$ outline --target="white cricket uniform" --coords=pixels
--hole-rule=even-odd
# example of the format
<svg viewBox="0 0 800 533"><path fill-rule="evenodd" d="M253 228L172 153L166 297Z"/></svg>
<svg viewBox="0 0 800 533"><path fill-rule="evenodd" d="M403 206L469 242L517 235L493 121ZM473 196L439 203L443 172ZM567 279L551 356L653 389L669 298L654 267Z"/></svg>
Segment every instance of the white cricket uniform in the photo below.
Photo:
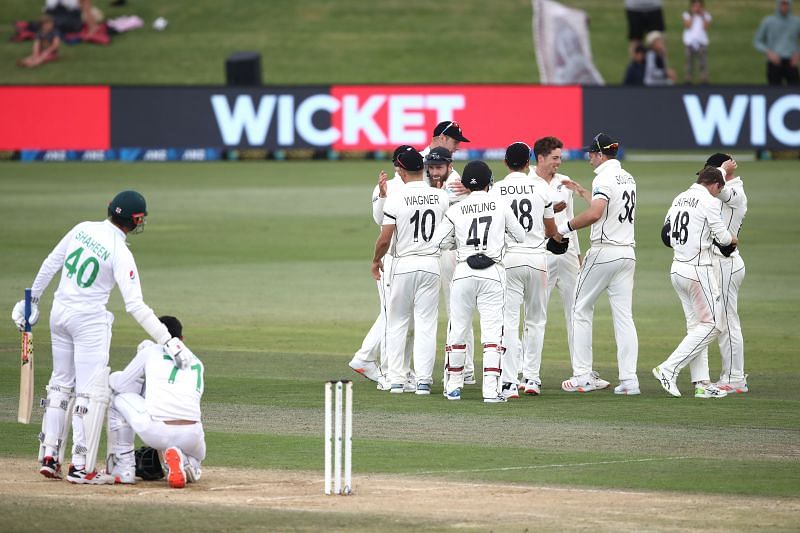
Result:
<svg viewBox="0 0 800 533"><path fill-rule="evenodd" d="M504 342L505 350L502 360L502 382L518 384L518 374L521 369L524 378L541 383L540 375L542 344L546 322L546 301L548 280L544 218L554 219L554 215L549 190L542 181L521 172L512 172L494 186L489 193L508 203L526 234L522 243L509 243L503 261L506 271L506 298L504 316ZM521 306L524 310L524 323L522 344L519 337Z"/></svg>
<svg viewBox="0 0 800 533"><path fill-rule="evenodd" d="M397 189L385 203L383 226L390 225L394 227L394 240L389 252L394 258L389 270L384 268L384 277L388 277L392 289L387 300L386 352L388 361L389 377L392 384L402 386L406 381L408 370L405 366L404 354L411 323L414 331L413 350L414 367L417 383L431 384L436 352L436 335L438 323L439 281L439 248L432 239L435 230L449 205L447 195L444 191L431 187L423 181L413 181Z"/></svg>
<svg viewBox="0 0 800 533"><path fill-rule="evenodd" d="M592 340L592 326L594 306L602 292L607 291L614 325L620 381L638 381L636 373L638 354L638 337L632 317L632 297L636 259L634 249L635 245L634 230L636 195L636 185L633 176L623 169L618 159L609 159L594 170L596 175L592 183L592 199L607 200L607 205L600 219L591 225L590 236L591 246L581 267L576 285L576 291L572 320L573 328L573 350L572 357L573 375L579 382L591 377L593 363Z"/></svg>
<svg viewBox="0 0 800 533"><path fill-rule="evenodd" d="M660 366L662 374L673 380L686 365L690 365L693 382L709 380L709 374L706 348L719 334L724 325L724 318L717 281L713 273L712 258L712 238L724 246L731 243L731 235L720 217L718 202L703 185L695 184L675 198L665 218L670 224L670 240L674 255L670 273L672 283L681 301L686 318L687 334L678 346Z"/></svg>
<svg viewBox="0 0 800 533"><path fill-rule="evenodd" d="M714 246L712 260L715 274L720 288L726 321L718 339L721 356L721 365L720 382L725 383L740 383L745 381L744 364L744 343L738 311L738 293L745 276L745 265L738 248L727 258ZM741 178L737 177L728 181L717 198L721 201L720 212L722 220L729 232L737 237L747 210L747 199Z"/></svg>
<svg viewBox="0 0 800 533"><path fill-rule="evenodd" d="M450 313L449 309L450 301L450 289L456 264L456 251L445 249L441 251L440 262L440 268L441 284L445 307L449 319ZM445 181L443 189L448 194L450 205L452 205L459 202L468 196L469 190L458 194L453 190L452 184L461 182L461 176L454 168ZM465 369L465 374L470 375L474 375L474 333L471 322L468 336ZM427 156L431 149L430 145L419 152L423 157ZM445 380L447 371L447 359L445 354L444 364ZM450 324L448 319L448 330Z"/></svg>
<svg viewBox="0 0 800 533"><path fill-rule="evenodd" d="M450 312L450 323L447 336L448 354L448 379L446 392L451 392L463 386L464 368L466 360L466 342L474 311L478 309L481 326L481 341L483 345L483 398L496 398L500 393L501 360L505 290L505 269L502 261L505 250L505 236L518 243L524 241L525 233L510 207L495 196L483 191L473 191L462 201L449 208L434 237L440 248L451 248L455 245L457 253L457 262L451 287ZM468 257L480 253L486 255L495 262L486 269L474 269L467 264Z"/></svg>
<svg viewBox="0 0 800 533"><path fill-rule="evenodd" d="M44 455L56 457L59 438L63 430L66 414L60 404L66 398L57 390L74 388L76 408L88 406L89 400L86 395L87 383L96 371L108 365L114 315L105 308L115 284L119 287L126 309L154 339L163 343L171 339L168 331L143 300L138 271L132 254L128 248L125 233L109 221L81 222L65 235L43 262L32 285L32 296L39 299L56 273L61 269L61 279L54 296L50 320L53 369L48 387L48 403L44 418ZM73 437L72 465L85 465L85 453L76 453L85 448L83 418L75 415L72 419Z"/></svg>
<svg viewBox="0 0 800 533"><path fill-rule="evenodd" d="M580 268L580 245L577 231L573 231L563 236L570 239L567 250L564 254L557 255L546 251L548 280L547 287L546 306L554 288L558 289L563 304L569 353L572 358L572 323L571 318L574 305L575 289L577 279ZM566 208L554 214L555 223L557 227L574 218L574 192L562 184L566 181L571 181L568 176L556 173L549 182L545 179L537 175L535 167L530 170L529 175L541 180L550 189L550 199L554 206L560 202L566 202ZM545 331L542 329L542 339L535 341L543 346Z"/></svg>
<svg viewBox="0 0 800 533"><path fill-rule="evenodd" d="M206 454L200 404L204 389L204 366L201 360L194 355L187 369L178 369L161 344L148 343L147 347L141 348L123 371L111 373L109 382L114 395L109 414L110 441L114 443L110 451L130 465L134 443L134 433L138 435L145 444L162 452L169 447L178 447L197 471ZM144 377L145 391L142 397L141 377ZM169 421L195 422L175 425Z"/></svg>
<svg viewBox="0 0 800 533"><path fill-rule="evenodd" d="M389 280L387 276L383 276L376 282L380 304L380 311L378 316L365 337L359 350L355 353L355 357L368 362L379 362L382 374L386 374L388 370L387 361L385 357L386 313L386 306L389 290ZM383 222L385 202L390 195L404 185L401 177L395 172L394 177L387 181L387 191L385 199L379 196L379 186L375 186L372 195L372 208L373 220L380 226ZM384 272L390 270L393 258L390 252L383 257ZM411 346L406 347L406 358L409 362L411 355L410 351Z"/></svg>

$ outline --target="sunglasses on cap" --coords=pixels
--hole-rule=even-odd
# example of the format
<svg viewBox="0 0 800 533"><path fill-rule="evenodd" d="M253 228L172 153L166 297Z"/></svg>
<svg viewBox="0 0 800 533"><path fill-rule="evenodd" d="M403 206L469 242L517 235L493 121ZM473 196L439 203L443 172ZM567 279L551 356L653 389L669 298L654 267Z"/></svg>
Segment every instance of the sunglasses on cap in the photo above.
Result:
<svg viewBox="0 0 800 533"><path fill-rule="evenodd" d="M451 127L455 127L456 129L460 129L460 128L459 124L455 121L450 121L450 123L444 128L440 134L440 135L444 135L447 130Z"/></svg>
<svg viewBox="0 0 800 533"><path fill-rule="evenodd" d="M600 142L600 138L602 134L598 134L594 139L594 143L597 147L600 152L611 150L617 150L619 146L619 142L613 142L610 144L603 146Z"/></svg>

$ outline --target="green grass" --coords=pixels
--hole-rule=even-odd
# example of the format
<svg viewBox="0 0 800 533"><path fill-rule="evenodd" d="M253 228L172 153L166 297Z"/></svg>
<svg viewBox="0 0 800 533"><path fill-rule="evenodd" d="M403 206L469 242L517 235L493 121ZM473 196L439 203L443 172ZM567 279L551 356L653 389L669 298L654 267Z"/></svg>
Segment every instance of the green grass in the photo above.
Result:
<svg viewBox="0 0 800 533"><path fill-rule="evenodd" d="M385 83L490 83L505 82L534 83L539 80L532 40L532 9L530 0L507 0L489 4L479 0L467 0L434 6L422 0L368 2L363 0L326 1L320 0L254 2L238 0L221 3L208 0L169 2L138 0L123 8L112 8L105 3L95 2L109 17L137 13L147 22L144 28L115 37L110 47L83 45L65 47L60 61L35 70L18 69L13 62L29 53L31 43L3 43L0 47L0 63L3 67L2 83L31 84L49 83L140 84L225 84L224 61L230 53L246 49L261 53L263 80L269 84ZM774 2L754 0L709 0L706 5L714 18L710 30L709 67L712 82L728 84L764 84L764 59L750 44L760 19L774 10ZM621 83L627 62L627 26L621 0L565 0L564 4L585 10L589 14L593 55L597 66L609 85ZM689 3L683 0L664 0L671 65L682 75L683 55L681 14ZM0 13L1 38L11 34L11 22L36 18L38 6L26 0L6 0ZM166 32L156 32L150 25L158 15L171 21Z"/></svg>
<svg viewBox="0 0 800 533"><path fill-rule="evenodd" d="M322 380L352 376L346 365L377 313L378 303L368 266L376 234L368 199L373 181L384 162L264 162L256 163L162 164L76 164L0 164L0 210L4 215L1 239L0 299L8 311L30 283L41 261L62 235L78 221L103 218L106 202L118 191L132 186L146 195L150 215L145 233L129 238L139 268L146 302L159 313L175 314L184 322L187 341L207 364L204 413L209 451L206 465L322 472ZM798 188L795 162L741 163L750 209L740 238L748 272L739 298L751 394L715 401L667 397L648 370L667 356L684 334L684 318L668 277L671 255L657 236L669 201L691 182L697 163L624 163L638 179L637 264L634 312L640 343L641 397L617 397L607 391L579 397L560 391L559 384L570 373L560 299L553 297L544 351L542 397L489 406L480 402L478 388L467 388L463 402L445 402L438 383L430 397L387 395L362 379L355 383L354 477L370 473L405 474L467 482L492 482L793 498L800 496L798 354L798 333L791 320L800 302L795 266L800 260L800 229L793 220ZM33 461L37 427L16 424L18 334L8 320L0 328L0 456ZM125 365L143 334L114 292L108 308L116 315L111 364L115 370ZM595 313L595 367L610 380L616 376L615 348L607 301L601 299ZM37 387L46 383L50 370L47 317L56 280L43 297L44 318L36 328ZM311 515L263 511L289 529L315 523ZM584 162L568 162L561 170L588 187L592 169ZM19 502L0 505L13 522L30 511ZM717 348L710 351L711 376L720 369ZM246 529L255 516L247 512L236 522ZM369 529L368 523L353 519L354 529ZM440 317L440 340L443 344L444 318ZM678 384L688 392L687 374Z"/></svg>

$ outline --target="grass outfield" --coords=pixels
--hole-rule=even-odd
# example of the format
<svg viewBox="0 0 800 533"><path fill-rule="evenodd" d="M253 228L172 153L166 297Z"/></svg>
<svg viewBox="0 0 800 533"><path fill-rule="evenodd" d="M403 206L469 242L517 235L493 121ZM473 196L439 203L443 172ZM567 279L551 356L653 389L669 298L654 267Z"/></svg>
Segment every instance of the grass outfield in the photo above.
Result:
<svg viewBox="0 0 800 533"><path fill-rule="evenodd" d="M146 233L129 238L142 278L145 301L159 313L175 314L184 322L187 341L206 363L204 414L209 452L205 466L312 473L311 494L322 492L322 381L355 376L346 365L379 310L369 265L377 230L370 216L369 198L374 177L386 162L344 162L0 164L0 212L4 214L0 240L0 309L9 312L54 244L76 222L104 217L104 206L119 189L136 188L146 196L150 213ZM463 402L445 402L438 382L431 397L391 396L359 378L355 385L354 485L357 492L370 476L395 475L463 484L490 483L608 490L609 497L622 491L663 491L690 497L764 497L797 508L800 491L800 401L797 328L790 322L800 303L797 275L800 233L794 212L799 192L796 162L740 163L751 207L740 237L748 271L739 302L751 393L716 401L667 397L648 370L667 356L684 334L684 317L667 275L672 254L659 242L659 229L670 200L692 182L697 163L624 163L637 179L637 265L634 313L640 344L639 371L643 395L618 398L607 390L579 397L560 391L560 382L570 374L560 298L553 297L544 348L542 396L496 405L482 404L478 386L467 387ZM34 469L38 425L16 424L18 334L7 317L0 329L0 460ZM265 519L275 529L312 529L325 526L323 512L281 512L252 505L245 514L223 512L227 529L248 528ZM115 291L108 307L116 314L111 364L117 370L128 361L144 333L124 311L120 296ZM612 382L616 376L613 334L607 300L600 300L595 319L595 368ZM46 384L50 369L47 317L56 283L54 279L42 302L45 317L35 329L37 388ZM26 496L0 484L4 496L0 507L12 529L34 529L26 520ZM182 506L180 497L171 511L201 525L215 507ZM588 187L592 170L586 162L567 162L561 170ZM389 530L421 526L419 522L377 516ZM377 522L341 516L346 528L371 529ZM41 480L42 497L56 510L70 507L45 496L53 485ZM209 477L197 486L205 491L228 482ZM796 512L792 520L769 522L776 528L796 528ZM709 355L712 375L720 369L715 346ZM99 524L113 525L103 513L92 513ZM689 392L688 374L684 371L678 386ZM80 500L90 510L103 504ZM164 527L175 530L181 525L167 520Z"/></svg>
<svg viewBox="0 0 800 533"><path fill-rule="evenodd" d="M209 0L166 2L154 0L133 0L124 8L111 8L108 2L93 2L109 17L138 13L146 22L146 27L115 37L110 47L84 45L63 47L61 60L33 70L15 67L16 60L30 53L31 43L0 43L1 83L30 84L50 83L137 84L225 84L224 61L230 53L242 50L261 52L263 80L269 84L392 83L536 83L539 79L532 39L531 0L508 0L490 3L480 0L464 0L434 6L425 0L384 0L376 3L359 0L271 0L267 2L232 0L222 3ZM765 58L752 47L752 38L762 17L775 11L773 0L710 0L705 3L713 18L708 56L711 82L726 84L765 84ZM608 85L621 84L627 63L627 26L622 0L563 0L564 4L585 10L589 14L593 57ZM664 0L664 13L671 66L682 76L684 68L681 13L688 8L688 0ZM13 21L35 19L40 3L23 0L4 0L0 16L0 39L11 35ZM151 29L152 22L158 15L169 19L169 27L163 33Z"/></svg>

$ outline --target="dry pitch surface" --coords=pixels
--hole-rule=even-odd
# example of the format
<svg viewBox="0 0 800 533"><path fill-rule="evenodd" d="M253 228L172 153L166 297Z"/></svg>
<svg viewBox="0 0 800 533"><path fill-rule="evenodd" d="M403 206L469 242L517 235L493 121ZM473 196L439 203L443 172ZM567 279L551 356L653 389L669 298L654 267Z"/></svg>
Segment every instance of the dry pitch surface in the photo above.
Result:
<svg viewBox="0 0 800 533"><path fill-rule="evenodd" d="M523 530L527 529L570 530L574 529L674 531L701 528L706 531L751 530L755 529L790 530L796 529L800 515L800 498L771 498L656 492L647 492L473 483L468 484L440 481L417 477L378 475L358 475L354 478L355 494L349 497L323 496L321 473L207 468L201 482L182 490L170 489L165 482L141 482L133 486L74 486L64 481L46 480L37 473L35 462L0 458L0 467L4 474L0 483L0 497L5 503L24 504L24 499L40 497L65 503L75 510L93 510L132 503L179 506L215 506L252 511L259 509L316 513L342 513L374 516L376 526L402 516L418 518L437 528Z"/></svg>

